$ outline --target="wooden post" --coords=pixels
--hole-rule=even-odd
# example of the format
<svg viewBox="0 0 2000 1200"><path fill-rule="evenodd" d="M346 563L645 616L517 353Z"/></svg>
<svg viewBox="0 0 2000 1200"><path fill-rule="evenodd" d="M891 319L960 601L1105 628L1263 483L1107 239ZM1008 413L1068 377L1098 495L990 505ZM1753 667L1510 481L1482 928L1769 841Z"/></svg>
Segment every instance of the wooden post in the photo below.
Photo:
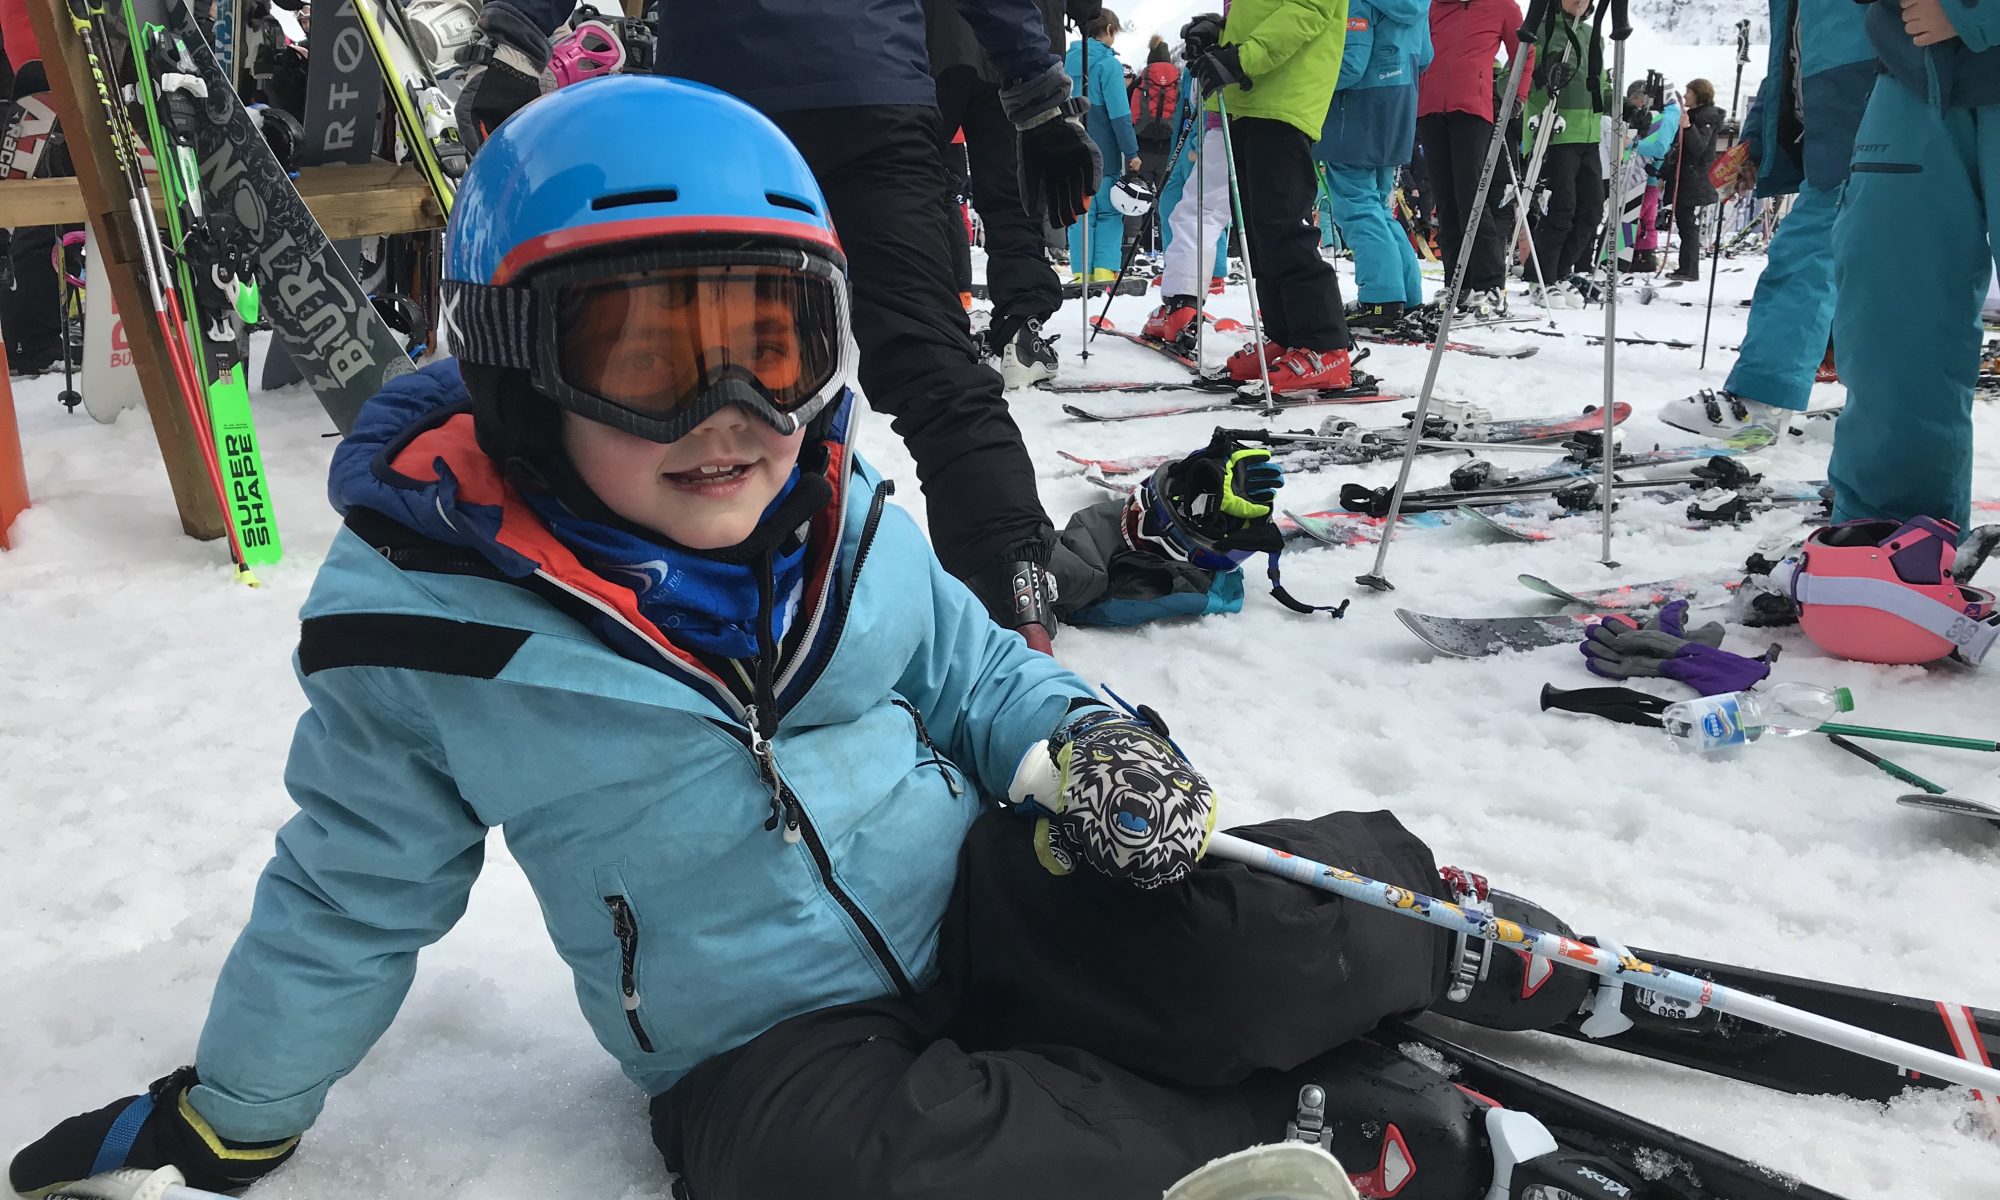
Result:
<svg viewBox="0 0 2000 1200"><path fill-rule="evenodd" d="M190 536L204 540L224 537L227 528L207 476L198 434L178 393L166 347L145 286L138 231L133 228L127 201L128 190L112 145L108 118L98 97L81 41L69 20L63 0L25 0L42 52L52 103L66 137L102 261L90 264L92 286L109 283L119 311L124 313L134 361L183 529Z"/></svg>
<svg viewBox="0 0 2000 1200"><path fill-rule="evenodd" d="M30 505L24 462L9 379L6 374L7 364L4 345L0 345L0 550L10 549L9 529L16 516Z"/></svg>

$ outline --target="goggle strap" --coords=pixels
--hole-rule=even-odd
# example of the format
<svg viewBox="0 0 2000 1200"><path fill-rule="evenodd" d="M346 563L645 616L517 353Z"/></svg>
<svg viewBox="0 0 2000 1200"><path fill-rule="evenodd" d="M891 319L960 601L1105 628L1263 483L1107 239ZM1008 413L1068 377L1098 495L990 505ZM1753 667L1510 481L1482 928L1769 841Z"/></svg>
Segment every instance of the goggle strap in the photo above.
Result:
<svg viewBox="0 0 2000 1200"><path fill-rule="evenodd" d="M454 280L442 281L439 321L447 350L459 359L494 367L533 370L537 341L535 293L526 287L494 286Z"/></svg>

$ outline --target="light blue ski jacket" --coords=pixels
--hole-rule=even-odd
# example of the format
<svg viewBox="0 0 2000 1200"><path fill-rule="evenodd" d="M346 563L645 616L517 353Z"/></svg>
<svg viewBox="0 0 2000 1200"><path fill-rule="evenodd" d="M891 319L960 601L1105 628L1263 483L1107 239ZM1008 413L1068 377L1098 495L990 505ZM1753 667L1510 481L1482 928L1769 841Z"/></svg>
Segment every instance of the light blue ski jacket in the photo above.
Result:
<svg viewBox="0 0 2000 1200"><path fill-rule="evenodd" d="M803 644L776 683L780 714L769 746L784 802L752 753L752 718L704 666L638 618L632 591L591 574L550 534L477 446L455 362L400 377L366 407L332 462L331 497L347 518L304 606L296 669L311 707L298 723L285 777L300 812L283 827L257 888L252 915L223 968L200 1043L194 1104L224 1138L265 1141L307 1129L331 1084L355 1067L393 1018L415 974L417 951L444 935L464 911L489 830L498 828L533 889L594 1034L643 1090L659 1094L695 1065L800 1012L919 988L934 977L936 944L961 842L987 795L1002 796L1024 751L1054 730L1087 685L987 617L870 470L846 453L842 413L826 466L836 497L813 522ZM577 617L608 613L630 635L615 649Z"/></svg>
<svg viewBox="0 0 2000 1200"><path fill-rule="evenodd" d="M1314 156L1331 167L1383 168L1401 166L1409 161L1413 150L1419 76L1433 58L1429 20L1429 0L1350 0L1346 44L1341 71Z"/></svg>

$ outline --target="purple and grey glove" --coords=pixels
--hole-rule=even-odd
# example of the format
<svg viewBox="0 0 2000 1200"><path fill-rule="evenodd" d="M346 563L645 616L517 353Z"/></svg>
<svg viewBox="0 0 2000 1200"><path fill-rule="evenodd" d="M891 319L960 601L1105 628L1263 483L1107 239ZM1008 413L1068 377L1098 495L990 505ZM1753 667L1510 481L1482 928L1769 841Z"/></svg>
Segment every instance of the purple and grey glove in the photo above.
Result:
<svg viewBox="0 0 2000 1200"><path fill-rule="evenodd" d="M1676 600L1665 606L1653 620L1642 626L1624 617L1609 618L1590 629L1581 647L1589 671L1608 678L1663 677L1684 683L1706 696L1745 691L1768 676L1770 667L1765 658L1750 658L1719 649L1723 638L1723 626L1713 622L1691 629L1686 628L1688 600Z"/></svg>

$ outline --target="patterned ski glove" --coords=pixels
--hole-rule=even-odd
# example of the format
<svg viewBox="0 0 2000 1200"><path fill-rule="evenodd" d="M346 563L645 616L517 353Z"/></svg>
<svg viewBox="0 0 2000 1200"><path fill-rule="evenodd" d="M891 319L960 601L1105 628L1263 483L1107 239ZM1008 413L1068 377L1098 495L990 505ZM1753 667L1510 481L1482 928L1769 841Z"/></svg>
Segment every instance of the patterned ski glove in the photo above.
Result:
<svg viewBox="0 0 2000 1200"><path fill-rule="evenodd" d="M1212 570L1231 570L1249 554L1282 549L1283 538L1271 519L1277 492L1284 484L1284 472L1266 447L1241 442L1218 428L1208 446L1160 468L1149 481L1133 491L1123 524L1127 544Z"/></svg>
<svg viewBox="0 0 2000 1200"><path fill-rule="evenodd" d="M236 1194L285 1162L298 1146L297 1136L267 1143L243 1144L224 1141L188 1102L185 1094L200 1081L191 1065L153 1083L147 1092L63 1121L38 1140L20 1150L9 1167L9 1184L20 1195L41 1195L97 1174L124 1168L152 1169L170 1165L180 1170L191 1188Z"/></svg>
<svg viewBox="0 0 2000 1200"><path fill-rule="evenodd" d="M1688 601L1676 600L1664 607L1654 619L1643 627L1625 618L1609 618L1589 630L1581 647L1589 671L1608 678L1666 677L1689 685L1705 696L1746 690L1769 675L1770 665L1765 658L1749 658L1721 650L1723 627L1712 622L1690 630L1685 627Z"/></svg>
<svg viewBox="0 0 2000 1200"><path fill-rule="evenodd" d="M457 58L464 66L464 84L454 105L459 139L468 154L475 154L489 135L505 119L553 89L554 83L547 69L552 48L546 34L511 6L497 0L486 5L479 19L479 33L458 51Z"/></svg>
<svg viewBox="0 0 2000 1200"><path fill-rule="evenodd" d="M1092 710L1075 717L1046 742L1029 748L1008 791L1013 804L1032 804L1044 814L1035 821L1035 846L1038 859L1052 874L1068 875L1079 863L1145 890L1185 879L1203 853L1216 820L1215 799L1207 781L1186 762L1160 729L1107 710Z"/></svg>

